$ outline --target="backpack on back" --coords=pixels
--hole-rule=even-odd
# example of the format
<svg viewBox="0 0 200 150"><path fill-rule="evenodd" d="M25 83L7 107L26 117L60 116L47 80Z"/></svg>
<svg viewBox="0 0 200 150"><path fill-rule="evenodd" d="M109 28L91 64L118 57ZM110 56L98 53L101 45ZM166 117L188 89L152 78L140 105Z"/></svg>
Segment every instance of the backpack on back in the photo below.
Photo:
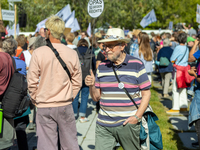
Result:
<svg viewBox="0 0 200 150"><path fill-rule="evenodd" d="M22 70L20 69L16 69L16 66L15 61L12 57L13 65L15 70L13 75L12 76L9 84L6 90L2 99L2 103L3 113L5 118L14 118L22 115L28 108L30 103L30 99L28 99L27 94L27 82L26 78L22 73L21 75L18 71Z"/></svg>
<svg viewBox="0 0 200 150"><path fill-rule="evenodd" d="M84 80L87 75L90 75L90 69L92 69L92 57L96 56L93 54L92 53L92 49L89 49L89 47L84 55L81 55L78 49L76 48L77 49L73 49L76 50L78 55L81 66L82 72L82 80Z"/></svg>

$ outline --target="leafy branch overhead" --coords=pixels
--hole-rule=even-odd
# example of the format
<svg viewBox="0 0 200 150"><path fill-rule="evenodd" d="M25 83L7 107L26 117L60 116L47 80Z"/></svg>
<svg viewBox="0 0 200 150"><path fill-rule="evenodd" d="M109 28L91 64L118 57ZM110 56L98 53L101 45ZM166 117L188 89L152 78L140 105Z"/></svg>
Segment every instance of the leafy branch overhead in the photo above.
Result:
<svg viewBox="0 0 200 150"><path fill-rule="evenodd" d="M200 4L199 0L165 0L104 0L104 10L100 17L95 20L95 26L100 28L103 24L108 23L115 27L124 27L125 29L142 28L139 23L145 15L153 9L155 10L156 16L158 21L153 23L146 28L148 29L156 29L163 28L163 29L168 27L170 21L173 21L175 25L180 22L184 22L188 24L192 22L195 26L199 25L196 22L196 9L197 3ZM75 10L75 14L78 21L82 30L86 30L89 22L94 23L93 19L88 15L87 10L87 5L89 0L22 0L21 6L27 15L27 24L26 28L22 28L21 30L26 31L35 31L36 27L36 24L48 17L56 13L69 3L71 7L71 10ZM7 0L1 0L0 2L3 10L9 8ZM5 24L9 24L6 21Z"/></svg>

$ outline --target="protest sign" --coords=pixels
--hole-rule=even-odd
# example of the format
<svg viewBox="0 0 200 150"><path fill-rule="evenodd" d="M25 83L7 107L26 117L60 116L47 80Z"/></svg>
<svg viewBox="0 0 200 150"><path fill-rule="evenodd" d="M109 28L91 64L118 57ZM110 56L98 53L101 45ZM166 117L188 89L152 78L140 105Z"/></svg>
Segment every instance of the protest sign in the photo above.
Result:
<svg viewBox="0 0 200 150"><path fill-rule="evenodd" d="M104 9L104 1L102 0L90 0L88 3L88 13L92 18L96 18L100 16Z"/></svg>
<svg viewBox="0 0 200 150"><path fill-rule="evenodd" d="M2 9L2 17L4 21L14 21L15 19L15 11L10 10L6 10Z"/></svg>

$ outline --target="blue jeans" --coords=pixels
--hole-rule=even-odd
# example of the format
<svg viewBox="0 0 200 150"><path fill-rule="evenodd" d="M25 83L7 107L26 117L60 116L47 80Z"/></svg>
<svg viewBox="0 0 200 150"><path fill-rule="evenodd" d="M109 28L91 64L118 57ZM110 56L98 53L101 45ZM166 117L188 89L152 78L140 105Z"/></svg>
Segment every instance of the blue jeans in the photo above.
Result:
<svg viewBox="0 0 200 150"><path fill-rule="evenodd" d="M84 117L85 117L87 107L87 103L89 94L89 87L85 85L85 84L84 80L81 88L74 100L73 103L72 102L75 117L77 117L78 109L78 105L80 90L81 92L81 101L79 111L79 116Z"/></svg>

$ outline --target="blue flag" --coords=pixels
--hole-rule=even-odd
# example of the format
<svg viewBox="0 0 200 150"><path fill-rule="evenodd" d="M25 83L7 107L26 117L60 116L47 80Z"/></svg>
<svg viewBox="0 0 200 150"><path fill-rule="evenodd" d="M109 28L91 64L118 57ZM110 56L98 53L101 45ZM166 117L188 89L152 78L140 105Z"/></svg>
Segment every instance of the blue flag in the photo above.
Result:
<svg viewBox="0 0 200 150"><path fill-rule="evenodd" d="M171 31L173 28L173 22L171 22L173 21L169 22L169 27L168 27Z"/></svg>
<svg viewBox="0 0 200 150"><path fill-rule="evenodd" d="M157 21L156 16L153 8L142 20L140 23L140 25L144 28L150 24Z"/></svg>

